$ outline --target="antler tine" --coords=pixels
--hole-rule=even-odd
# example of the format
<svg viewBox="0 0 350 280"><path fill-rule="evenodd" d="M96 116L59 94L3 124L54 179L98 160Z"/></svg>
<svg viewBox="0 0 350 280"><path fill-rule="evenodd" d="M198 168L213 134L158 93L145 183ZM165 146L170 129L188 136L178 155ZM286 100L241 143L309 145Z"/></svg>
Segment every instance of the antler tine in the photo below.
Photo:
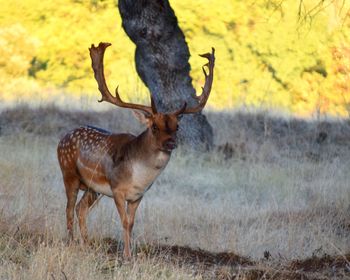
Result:
<svg viewBox="0 0 350 280"><path fill-rule="evenodd" d="M94 72L94 76L97 82L99 90L102 96L101 100L99 102L105 101L123 108L128 108L141 110L147 113L152 114L152 108L147 106L123 102L120 97L118 91L118 86L115 91L115 96L112 95L108 88L105 80L104 71L103 59L104 57L105 49L111 45L110 43L106 43L100 42L97 48L92 44L89 49L90 55L92 62L92 67Z"/></svg>
<svg viewBox="0 0 350 280"><path fill-rule="evenodd" d="M154 99L151 93L151 106L153 114L156 114L157 112L157 111Z"/></svg>
<svg viewBox="0 0 350 280"><path fill-rule="evenodd" d="M195 113L201 111L204 107L205 106L210 94L212 86L214 73L215 59L215 50L216 49L212 48L212 52L210 53L201 54L200 56L208 59L208 63L202 66L202 68L205 78L205 83L203 87L202 88L202 93L200 96L196 96L196 98L199 102L197 106L192 108L187 108L184 112L184 114ZM209 74L206 72L205 67L208 67L209 73Z"/></svg>

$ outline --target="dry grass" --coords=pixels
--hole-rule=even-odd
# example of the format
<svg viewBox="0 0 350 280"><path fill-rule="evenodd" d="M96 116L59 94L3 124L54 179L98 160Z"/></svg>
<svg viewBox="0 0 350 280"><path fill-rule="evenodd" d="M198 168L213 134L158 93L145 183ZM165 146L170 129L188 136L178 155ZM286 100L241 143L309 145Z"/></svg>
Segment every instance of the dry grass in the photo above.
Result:
<svg viewBox="0 0 350 280"><path fill-rule="evenodd" d="M209 118L216 131L218 148L210 153L199 155L177 150L165 171L144 198L138 211L134 234L135 256L133 261L126 264L121 261L120 250L121 229L117 214L112 200L104 197L90 215L88 220L90 236L94 241L90 247L65 244L65 196L55 151L58 139L64 132L81 124L93 124L115 131L140 131L140 127L127 112L120 110L113 112L70 112L51 107L32 110L24 107L3 111L0 116L1 137L0 142L0 279L141 279L191 279L214 278L257 279L261 278L288 279L326 279L330 277L348 279L350 274L349 254L350 248L350 175L349 171L350 159L349 122L309 123L295 120L289 121L273 118L266 115L235 115L210 113ZM305 269L312 262L325 264L323 268ZM327 133L326 139L319 141L320 132ZM215 252L233 252L237 255L215 254ZM206 251L191 251L186 247L199 248Z"/></svg>

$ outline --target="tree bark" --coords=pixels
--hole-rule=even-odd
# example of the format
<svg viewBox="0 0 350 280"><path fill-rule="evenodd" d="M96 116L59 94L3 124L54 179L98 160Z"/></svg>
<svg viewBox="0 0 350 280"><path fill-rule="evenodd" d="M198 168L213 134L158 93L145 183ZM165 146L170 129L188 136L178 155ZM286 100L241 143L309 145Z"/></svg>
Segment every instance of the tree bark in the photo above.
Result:
<svg viewBox="0 0 350 280"><path fill-rule="evenodd" d="M167 0L119 0L118 4L124 30L130 38L136 45L135 59L137 72L141 79L151 92L157 108L158 112L172 112L179 108L187 101L188 107L194 107L198 102L195 98L196 93L192 85L192 80L189 74L190 70L189 58L190 54L184 35L179 27L175 14ZM184 115L181 121L180 129L178 135L179 142L197 150L210 149L213 145L213 133L212 128L203 114L201 112L194 114Z"/></svg>

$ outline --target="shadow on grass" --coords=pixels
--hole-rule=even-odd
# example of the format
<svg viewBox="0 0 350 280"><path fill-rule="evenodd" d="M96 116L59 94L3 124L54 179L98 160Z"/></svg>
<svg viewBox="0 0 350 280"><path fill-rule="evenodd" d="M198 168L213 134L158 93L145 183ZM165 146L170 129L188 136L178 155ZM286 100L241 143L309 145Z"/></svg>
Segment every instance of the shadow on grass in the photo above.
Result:
<svg viewBox="0 0 350 280"><path fill-rule="evenodd" d="M324 255L321 257L314 256L310 258L301 260L286 261L275 259L269 254L265 253L265 258L258 261L254 261L246 257L241 256L231 252L221 252L217 253L183 246L146 243L141 243L135 246L133 253L133 257L131 261L123 261L122 254L122 243L115 239L109 238L91 240L90 246L85 246L81 245L77 242L73 242L72 247L78 246L79 250L91 250L93 254L98 254L105 260L104 265L100 268L102 272L113 271L117 269L121 269L125 265L131 265L148 261L152 263L165 263L173 267L184 268L195 276L199 276L205 279L284 279L289 280L300 279L349 279L350 273L350 253L342 255L334 256ZM14 250L20 247L24 254L28 257L42 245L49 247L58 245L69 248L70 246L63 240L58 239L49 235L36 232L24 231L18 228L11 234L4 232L0 233L6 244Z"/></svg>
<svg viewBox="0 0 350 280"><path fill-rule="evenodd" d="M334 277L338 279L342 279L350 275L350 253L345 255L333 256L325 255L321 257L314 256L310 258L302 260L294 260L288 263L283 263L265 256L265 259L257 262L253 261L246 257L240 256L231 252L222 252L216 253L193 248L175 245L153 244L139 244L134 250L134 260L141 258L159 259L163 262L165 261L172 265L191 268L195 275L203 275L205 279L289 279L326 279ZM110 257L122 259L122 249L119 241L110 238L106 238L101 241L107 248L107 252Z"/></svg>

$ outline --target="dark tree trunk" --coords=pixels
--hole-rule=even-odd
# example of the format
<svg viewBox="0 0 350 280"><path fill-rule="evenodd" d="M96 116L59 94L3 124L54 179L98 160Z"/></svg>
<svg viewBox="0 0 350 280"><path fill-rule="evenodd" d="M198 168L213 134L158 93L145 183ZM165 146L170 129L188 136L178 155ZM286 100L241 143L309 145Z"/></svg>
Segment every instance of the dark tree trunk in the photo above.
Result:
<svg viewBox="0 0 350 280"><path fill-rule="evenodd" d="M158 111L163 112L170 112L176 110L186 101L189 107L195 106L198 102L194 97L196 93L191 83L189 59L190 53L183 33L179 27L174 12L170 6L168 0L119 0L119 9L122 20L122 25L125 31L130 38L136 45L135 61L138 74L150 91L154 99ZM212 129L205 116L200 113L194 114L184 115L181 121L181 128L179 134L179 141L195 149L210 149L213 145L213 134ZM204 59L203 63L207 63Z"/></svg>

